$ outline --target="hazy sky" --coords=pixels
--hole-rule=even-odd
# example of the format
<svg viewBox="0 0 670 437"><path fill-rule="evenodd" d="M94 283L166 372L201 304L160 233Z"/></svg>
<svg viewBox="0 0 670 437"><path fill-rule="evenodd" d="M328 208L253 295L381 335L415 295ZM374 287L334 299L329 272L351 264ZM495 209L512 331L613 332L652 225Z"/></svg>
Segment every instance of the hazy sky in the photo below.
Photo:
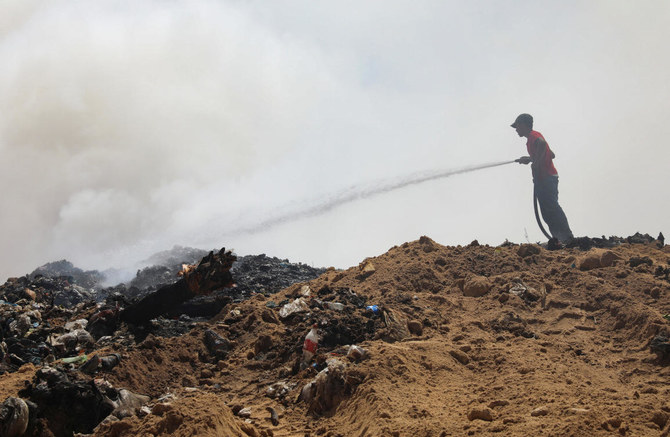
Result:
<svg viewBox="0 0 670 437"><path fill-rule="evenodd" d="M525 142L509 125L520 112L529 112L557 156L560 199L575 234L593 236L669 232L670 96L670 3L666 1L593 0L575 1L311 1L58 1L7 0L0 3L0 181L3 197L0 219L0 279L22 275L45 262L66 258L83 268L123 267L176 244L207 248L231 247L241 254L264 253L320 266L347 267L425 234L443 244L543 241L533 214L530 168L513 164L455 176L348 203L320 215L301 218L252 233L242 232L279 215L308 209L354 186L359 187L424 171L438 171L513 159L525 154Z"/></svg>

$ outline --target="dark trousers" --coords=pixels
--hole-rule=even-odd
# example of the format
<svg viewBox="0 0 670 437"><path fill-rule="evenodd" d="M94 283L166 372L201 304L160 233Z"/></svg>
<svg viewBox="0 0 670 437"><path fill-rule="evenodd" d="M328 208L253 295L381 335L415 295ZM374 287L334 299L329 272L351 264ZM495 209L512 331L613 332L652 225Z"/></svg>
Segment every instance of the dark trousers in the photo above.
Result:
<svg viewBox="0 0 670 437"><path fill-rule="evenodd" d="M549 176L534 182L535 194L537 197L543 219L547 223L550 232L552 236L560 241L565 242L573 238L573 235L568 223L567 217L558 202L558 176Z"/></svg>

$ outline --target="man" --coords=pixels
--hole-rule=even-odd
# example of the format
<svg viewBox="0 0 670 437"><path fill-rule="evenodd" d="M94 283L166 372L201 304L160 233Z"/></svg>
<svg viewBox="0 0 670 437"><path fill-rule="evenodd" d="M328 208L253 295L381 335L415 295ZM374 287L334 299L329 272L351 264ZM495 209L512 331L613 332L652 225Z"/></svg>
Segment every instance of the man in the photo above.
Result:
<svg viewBox="0 0 670 437"><path fill-rule="evenodd" d="M552 160L555 156L542 134L533 129L533 117L528 114L520 114L511 126L516 129L518 136L527 138L526 146L529 156L524 156L516 160L522 164L531 164L535 195L538 200L543 219L547 224L552 237L563 243L570 241L573 237L566 216L558 202L558 174Z"/></svg>

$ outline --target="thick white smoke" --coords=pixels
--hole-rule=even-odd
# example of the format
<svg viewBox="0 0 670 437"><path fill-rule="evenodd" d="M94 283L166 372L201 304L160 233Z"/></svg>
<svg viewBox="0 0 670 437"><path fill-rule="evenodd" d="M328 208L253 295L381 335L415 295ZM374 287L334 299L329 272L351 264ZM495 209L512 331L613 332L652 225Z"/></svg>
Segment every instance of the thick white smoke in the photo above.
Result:
<svg viewBox="0 0 670 437"><path fill-rule="evenodd" d="M443 243L522 241L527 230L532 241L542 237L533 220L529 168L507 166L416 186L342 206L317 218L299 215L345 189L429 169L449 169L513 159L525 153L523 143L508 125L520 112L530 112L557 155L562 203L576 235L629 234L637 231L658 232L670 214L658 191L670 183L667 118L670 93L667 81L670 3L663 1L519 2L513 7L504 2L387 1L353 2L198 0L186 2L111 0L25 0L0 2L0 184L3 193L0 220L0 279L26 273L44 262L65 258L84 268L123 266L177 244L203 247L233 247L241 253L267 253L306 262L344 267L425 233ZM286 211L298 220L253 234L237 234L231 230L253 228Z"/></svg>
<svg viewBox="0 0 670 437"><path fill-rule="evenodd" d="M311 113L337 85L317 52L307 44L269 33L237 8L235 3L203 2L60 2L15 4L3 10L4 28L0 54L4 61L0 73L0 142L3 160L2 184L4 193L1 241L5 263L2 274L16 273L57 256L93 257L88 264L99 263L112 253L126 247L154 249L185 232L196 233L206 216L220 210L236 211L243 200L235 197L239 179L261 171L301 144L300 130L310 125ZM261 197L247 200L257 204Z"/></svg>

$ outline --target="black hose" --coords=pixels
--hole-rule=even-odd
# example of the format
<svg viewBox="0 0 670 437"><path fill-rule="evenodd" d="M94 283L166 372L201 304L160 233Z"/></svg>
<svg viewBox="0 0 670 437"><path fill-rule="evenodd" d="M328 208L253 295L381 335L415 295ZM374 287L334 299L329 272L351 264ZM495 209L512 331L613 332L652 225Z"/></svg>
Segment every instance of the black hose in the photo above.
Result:
<svg viewBox="0 0 670 437"><path fill-rule="evenodd" d="M540 228L542 232L548 239L552 239L552 237L544 228L538 212L538 199L535 188L534 186L534 193L533 191L534 201L534 209L535 215L538 225Z"/></svg>

